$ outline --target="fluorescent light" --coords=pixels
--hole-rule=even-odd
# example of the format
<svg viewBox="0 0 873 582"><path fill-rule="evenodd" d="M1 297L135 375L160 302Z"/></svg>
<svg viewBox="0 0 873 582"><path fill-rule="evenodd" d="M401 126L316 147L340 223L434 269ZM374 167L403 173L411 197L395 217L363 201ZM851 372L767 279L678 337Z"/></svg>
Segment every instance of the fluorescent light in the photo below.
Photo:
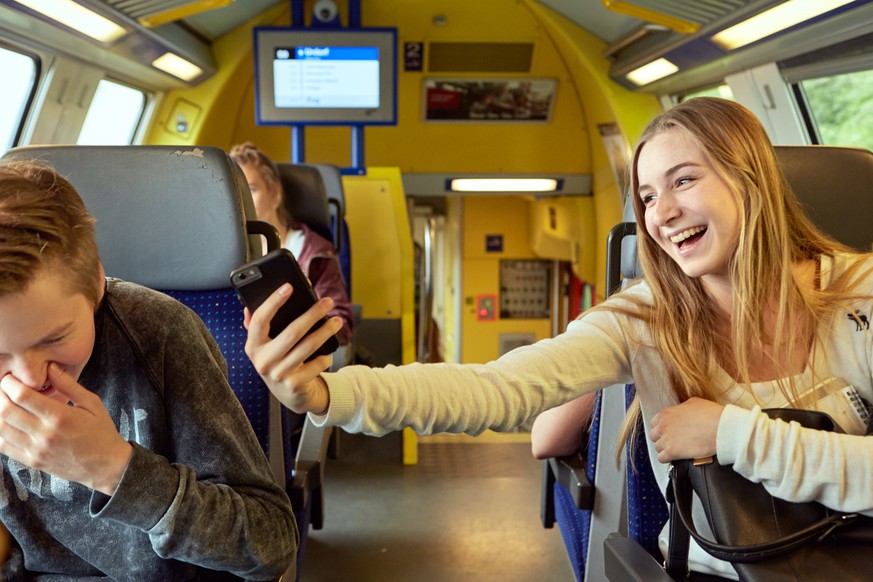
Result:
<svg viewBox="0 0 873 582"><path fill-rule="evenodd" d="M171 52L168 52L151 62L153 66L185 81L190 81L202 74L203 70L201 68Z"/></svg>
<svg viewBox="0 0 873 582"><path fill-rule="evenodd" d="M664 58L659 58L628 73L625 77L639 87L640 86L647 84L677 72L678 68L675 64Z"/></svg>
<svg viewBox="0 0 873 582"><path fill-rule="evenodd" d="M712 37L712 40L726 50L732 50L753 42L852 2L854 0L790 0L720 32Z"/></svg>
<svg viewBox="0 0 873 582"><path fill-rule="evenodd" d="M19 3L64 25L99 41L108 44L116 40L127 33L126 29L112 21L70 0L14 0Z"/></svg>
<svg viewBox="0 0 873 582"><path fill-rule="evenodd" d="M550 192L558 189L558 180L551 178L513 178L509 179L487 178L450 179L450 187L451 191L468 192Z"/></svg>

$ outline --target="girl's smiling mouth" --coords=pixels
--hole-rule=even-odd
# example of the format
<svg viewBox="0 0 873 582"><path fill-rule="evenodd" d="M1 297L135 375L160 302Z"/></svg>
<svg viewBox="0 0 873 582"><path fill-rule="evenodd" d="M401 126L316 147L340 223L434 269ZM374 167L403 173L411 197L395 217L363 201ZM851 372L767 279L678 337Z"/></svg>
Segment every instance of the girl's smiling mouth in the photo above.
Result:
<svg viewBox="0 0 873 582"><path fill-rule="evenodd" d="M698 240L708 228L704 226L695 226L680 232L674 235L669 236L669 240L680 247L680 249L684 247L692 244Z"/></svg>

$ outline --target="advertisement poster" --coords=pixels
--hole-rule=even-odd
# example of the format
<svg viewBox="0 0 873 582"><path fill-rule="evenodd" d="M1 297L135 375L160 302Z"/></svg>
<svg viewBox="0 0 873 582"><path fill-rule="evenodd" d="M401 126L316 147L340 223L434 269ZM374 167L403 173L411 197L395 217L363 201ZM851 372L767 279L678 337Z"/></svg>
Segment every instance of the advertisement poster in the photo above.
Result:
<svg viewBox="0 0 873 582"><path fill-rule="evenodd" d="M501 122L545 122L549 120L557 86L557 79L524 79L489 79L485 80L463 79L425 79L424 84L424 120L429 121L472 122L482 123Z"/></svg>

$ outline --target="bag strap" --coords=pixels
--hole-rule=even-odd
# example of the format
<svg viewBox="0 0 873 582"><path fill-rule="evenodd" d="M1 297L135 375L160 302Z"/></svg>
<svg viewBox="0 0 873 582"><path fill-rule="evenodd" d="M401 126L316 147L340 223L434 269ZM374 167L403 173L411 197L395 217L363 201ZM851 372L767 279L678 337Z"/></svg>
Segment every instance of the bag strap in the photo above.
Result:
<svg viewBox="0 0 873 582"><path fill-rule="evenodd" d="M833 514L806 528L781 538L768 542L743 546L722 545L707 539L698 533L694 525L691 510L692 489L688 472L692 461L684 460L674 462L671 472L671 486L673 490L674 503L671 507L671 522L676 513L688 532L703 549L716 558L731 562L755 562L776 556L797 548L812 540L820 540L830 535L833 531L854 521L860 515L856 514Z"/></svg>
<svg viewBox="0 0 873 582"><path fill-rule="evenodd" d="M690 534L678 513L674 489L671 484L667 486L666 497L670 509L669 522L669 536L665 569L669 576L675 580L683 580L687 578L689 573L688 556L690 541ZM672 482L675 465L670 466L670 477Z"/></svg>

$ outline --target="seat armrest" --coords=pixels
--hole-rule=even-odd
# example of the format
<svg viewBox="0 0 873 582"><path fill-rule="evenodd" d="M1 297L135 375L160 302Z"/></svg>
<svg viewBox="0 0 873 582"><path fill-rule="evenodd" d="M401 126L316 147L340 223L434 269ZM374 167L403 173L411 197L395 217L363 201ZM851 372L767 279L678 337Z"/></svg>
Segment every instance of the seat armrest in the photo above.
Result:
<svg viewBox="0 0 873 582"><path fill-rule="evenodd" d="M584 452L580 451L569 456L549 458L547 462L556 482L562 485L570 494L577 509L584 510L593 510L594 498L594 487L587 478L587 460Z"/></svg>
<svg viewBox="0 0 873 582"><path fill-rule="evenodd" d="M674 582L654 557L635 541L617 533L610 533L604 541L604 558L606 579L615 582Z"/></svg>
<svg viewBox="0 0 873 582"><path fill-rule="evenodd" d="M541 521L545 529L552 529L556 521L555 509L554 488L555 478L550 465L550 458L543 460L543 473L541 497Z"/></svg>
<svg viewBox="0 0 873 582"><path fill-rule="evenodd" d="M320 488L321 484L321 469L319 461L300 460L295 463L292 481L289 483L287 493L290 499L295 512L304 510L309 499L313 492Z"/></svg>

